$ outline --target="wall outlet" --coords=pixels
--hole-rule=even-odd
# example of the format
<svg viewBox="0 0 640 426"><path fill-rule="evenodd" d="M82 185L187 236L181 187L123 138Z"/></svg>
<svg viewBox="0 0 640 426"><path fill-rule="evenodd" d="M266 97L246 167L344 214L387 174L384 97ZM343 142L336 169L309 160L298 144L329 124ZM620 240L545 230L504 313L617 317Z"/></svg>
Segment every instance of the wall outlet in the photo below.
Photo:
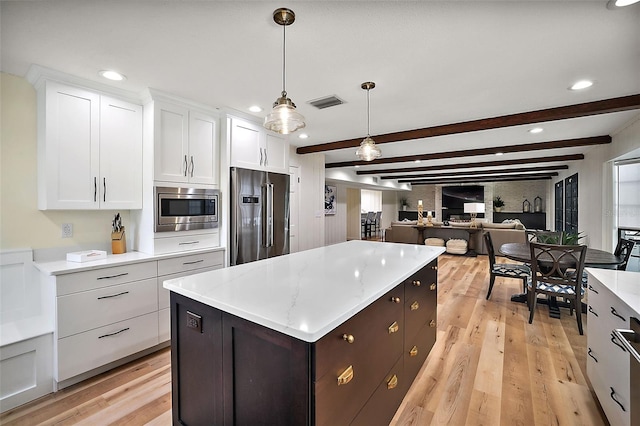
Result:
<svg viewBox="0 0 640 426"><path fill-rule="evenodd" d="M62 226L62 230L61 234L62 238L71 238L73 235L73 225L70 223L63 223Z"/></svg>

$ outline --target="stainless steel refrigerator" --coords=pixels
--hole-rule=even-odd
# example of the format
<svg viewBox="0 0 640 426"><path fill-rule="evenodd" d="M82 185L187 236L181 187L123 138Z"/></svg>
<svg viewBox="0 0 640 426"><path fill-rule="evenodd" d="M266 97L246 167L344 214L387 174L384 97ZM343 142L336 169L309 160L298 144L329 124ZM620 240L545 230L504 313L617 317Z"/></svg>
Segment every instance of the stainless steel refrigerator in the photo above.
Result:
<svg viewBox="0 0 640 426"><path fill-rule="evenodd" d="M230 207L231 265L236 265L277 256L289 253L289 175L238 168L233 167L231 171L231 192Z"/></svg>

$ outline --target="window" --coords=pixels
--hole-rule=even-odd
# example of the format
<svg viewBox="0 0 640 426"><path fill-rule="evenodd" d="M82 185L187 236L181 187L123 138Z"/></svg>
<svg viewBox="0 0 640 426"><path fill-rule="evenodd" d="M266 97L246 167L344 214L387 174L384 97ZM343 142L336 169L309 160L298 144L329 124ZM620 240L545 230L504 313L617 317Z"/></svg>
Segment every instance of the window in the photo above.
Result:
<svg viewBox="0 0 640 426"><path fill-rule="evenodd" d="M616 202L617 224L618 228L636 228L640 227L640 158L622 162L616 162L617 198Z"/></svg>
<svg viewBox="0 0 640 426"><path fill-rule="evenodd" d="M578 233L578 175L577 173L565 179L565 194L564 217L564 231L570 233Z"/></svg>
<svg viewBox="0 0 640 426"><path fill-rule="evenodd" d="M561 180L555 184L555 231L563 231L563 199L564 195L563 194L564 190L563 181Z"/></svg>
<svg viewBox="0 0 640 426"><path fill-rule="evenodd" d="M364 188L361 192L361 212L364 213L371 211L375 212L382 211L382 191L364 190Z"/></svg>

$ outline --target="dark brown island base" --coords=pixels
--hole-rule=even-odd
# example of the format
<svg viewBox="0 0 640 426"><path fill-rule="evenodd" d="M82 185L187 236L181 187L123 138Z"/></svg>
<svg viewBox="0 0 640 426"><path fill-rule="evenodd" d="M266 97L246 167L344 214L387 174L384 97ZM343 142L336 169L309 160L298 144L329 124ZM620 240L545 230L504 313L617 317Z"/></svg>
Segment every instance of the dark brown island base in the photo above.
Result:
<svg viewBox="0 0 640 426"><path fill-rule="evenodd" d="M388 425L435 342L437 319L437 258L315 342L307 342L233 315L171 291L173 423L189 425Z"/></svg>

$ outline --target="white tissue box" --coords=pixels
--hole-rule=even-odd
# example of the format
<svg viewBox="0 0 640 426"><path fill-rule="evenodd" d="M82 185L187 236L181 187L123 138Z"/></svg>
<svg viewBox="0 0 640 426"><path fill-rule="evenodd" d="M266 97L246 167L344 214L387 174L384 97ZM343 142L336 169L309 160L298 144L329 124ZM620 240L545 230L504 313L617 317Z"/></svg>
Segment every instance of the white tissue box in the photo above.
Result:
<svg viewBox="0 0 640 426"><path fill-rule="evenodd" d="M106 251L98 250L87 250L89 251L84 251L67 253L66 257L67 261L78 262L82 262L93 261L97 260L106 259L107 255Z"/></svg>

